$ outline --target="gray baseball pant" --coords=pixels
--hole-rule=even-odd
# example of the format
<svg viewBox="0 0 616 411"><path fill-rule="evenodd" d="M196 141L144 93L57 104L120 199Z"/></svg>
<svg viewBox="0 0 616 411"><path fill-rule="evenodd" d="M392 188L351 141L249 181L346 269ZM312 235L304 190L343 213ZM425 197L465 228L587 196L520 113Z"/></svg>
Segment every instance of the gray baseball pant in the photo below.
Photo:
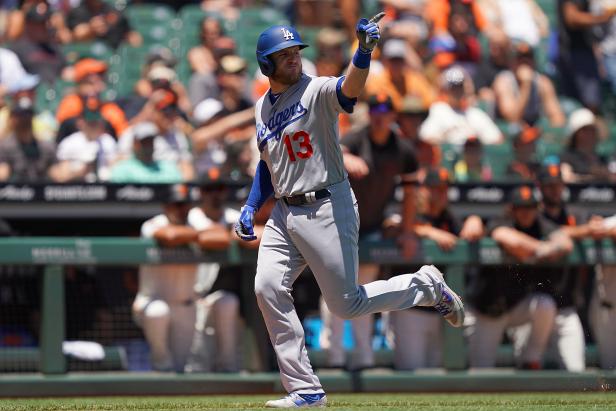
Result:
<svg viewBox="0 0 616 411"><path fill-rule="evenodd" d="M321 384L311 367L305 346L303 327L297 315L291 294L293 283L308 264L311 268L327 305L334 314L346 319L377 312L405 309L414 306L434 306L440 288L434 278L420 271L393 277L386 281L375 281L361 286L357 285L358 259L358 239L359 219L357 202L347 180L328 187L332 196L304 206L289 206L282 199L277 202L265 227L260 246L255 283L255 292L277 357L282 383L287 392L316 393L323 391Z"/></svg>

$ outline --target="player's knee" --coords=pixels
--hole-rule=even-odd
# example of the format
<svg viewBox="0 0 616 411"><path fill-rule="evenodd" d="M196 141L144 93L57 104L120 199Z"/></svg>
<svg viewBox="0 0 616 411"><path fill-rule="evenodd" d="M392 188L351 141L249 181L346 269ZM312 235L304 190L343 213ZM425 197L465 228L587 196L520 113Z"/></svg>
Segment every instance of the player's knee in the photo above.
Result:
<svg viewBox="0 0 616 411"><path fill-rule="evenodd" d="M278 297L281 293L288 292L288 291L280 282L269 276L265 275L256 275L255 282L255 294L259 303L266 302L273 304L276 304L279 299Z"/></svg>
<svg viewBox="0 0 616 411"><path fill-rule="evenodd" d="M239 310L239 298L234 294L230 292L225 292L220 299L218 303L219 307L227 312L235 312Z"/></svg>
<svg viewBox="0 0 616 411"><path fill-rule="evenodd" d="M170 312L170 308L168 304L164 301L160 300L153 300L145 307L144 312L144 316L147 318L161 318L169 316Z"/></svg>
<svg viewBox="0 0 616 411"><path fill-rule="evenodd" d="M358 317L357 311L354 307L353 303L347 300L341 299L340 301L334 302L327 302L327 305L330 311L335 315L343 319L348 320Z"/></svg>
<svg viewBox="0 0 616 411"><path fill-rule="evenodd" d="M553 297L549 295L545 294L537 294L533 300L533 312L537 315L543 315L553 317L555 317L557 313L557 305Z"/></svg>

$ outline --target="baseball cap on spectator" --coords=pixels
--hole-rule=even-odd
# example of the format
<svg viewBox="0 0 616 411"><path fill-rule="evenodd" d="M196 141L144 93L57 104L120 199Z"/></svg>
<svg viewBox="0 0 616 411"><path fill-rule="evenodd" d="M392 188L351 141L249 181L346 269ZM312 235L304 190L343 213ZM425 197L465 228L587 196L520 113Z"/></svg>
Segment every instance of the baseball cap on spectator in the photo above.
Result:
<svg viewBox="0 0 616 411"><path fill-rule="evenodd" d="M390 59L398 58L405 59L408 52L408 48L407 44L404 40L398 39L389 39L383 46L383 50L382 52L384 57Z"/></svg>
<svg viewBox="0 0 616 411"><path fill-rule="evenodd" d="M174 67L178 62L176 57L172 51L165 47L161 47L152 51L147 55L145 60L147 65L151 65L159 62L163 65L170 68Z"/></svg>
<svg viewBox="0 0 616 411"><path fill-rule="evenodd" d="M521 144L527 144L536 141L541 135L541 129L537 127L523 127L514 137L514 145Z"/></svg>
<svg viewBox="0 0 616 411"><path fill-rule="evenodd" d="M23 96L16 99L13 103L11 107L11 114L14 115L28 115L26 114L32 115L34 112L34 104L31 98L26 96Z"/></svg>
<svg viewBox="0 0 616 411"><path fill-rule="evenodd" d="M534 58L534 51L532 47L527 43L522 41L516 41L513 46L515 55L517 58L524 57Z"/></svg>
<svg viewBox="0 0 616 411"><path fill-rule="evenodd" d="M569 139L569 144L573 143L571 138L576 132L585 127L590 126L596 126L596 118L594 114L589 109L585 108L579 108L572 113L569 118L567 126L567 136Z"/></svg>
<svg viewBox="0 0 616 411"><path fill-rule="evenodd" d="M205 174L204 172L199 181L199 188L203 191L210 191L219 190L228 187L231 182L232 181L230 177L222 174L221 173L220 169L216 167L209 168Z"/></svg>
<svg viewBox="0 0 616 411"><path fill-rule="evenodd" d="M434 168L429 169L425 177L423 182L425 186L432 187L436 187L444 185L448 185L451 181L451 177L449 172L446 168L442 167Z"/></svg>
<svg viewBox="0 0 616 411"><path fill-rule="evenodd" d="M405 96L402 101L401 105L398 111L399 114L412 115L421 116L425 115L429 112L429 108L425 105L421 99L415 96Z"/></svg>
<svg viewBox="0 0 616 411"><path fill-rule="evenodd" d="M106 72L108 67L106 63L100 60L92 58L85 58L78 61L74 66L74 77L76 82L79 82L83 80L88 76L94 74L102 74Z"/></svg>
<svg viewBox="0 0 616 411"><path fill-rule="evenodd" d="M46 3L41 2L29 8L25 16L25 20L28 22L42 23L47 21L51 16L51 11Z"/></svg>
<svg viewBox="0 0 616 411"><path fill-rule="evenodd" d="M214 98L208 98L197 104L193 112L193 116L195 120L198 124L204 124L212 119L222 111L224 107L222 103L218 100Z"/></svg>
<svg viewBox="0 0 616 411"><path fill-rule="evenodd" d="M150 138L155 138L159 133L159 129L154 123L150 122L141 122L134 125L132 129L133 134L135 139L141 141Z"/></svg>
<svg viewBox="0 0 616 411"><path fill-rule="evenodd" d="M522 207L538 206L538 201L531 187L524 185L515 188L510 192L509 197L509 201L512 206Z"/></svg>
<svg viewBox="0 0 616 411"><path fill-rule="evenodd" d="M7 91L11 94L15 94L20 92L25 91L31 90L37 87L40 82L40 76L38 75L28 73L24 73L24 74L14 81L7 85Z"/></svg>
<svg viewBox="0 0 616 411"><path fill-rule="evenodd" d="M336 47L341 46L345 43L347 38L344 31L328 27L325 27L318 32L316 40L317 40L317 44L327 47Z"/></svg>
<svg viewBox="0 0 616 411"><path fill-rule="evenodd" d="M239 56L235 55L227 55L222 57L220 61L220 68L223 73L230 74L238 74L243 72L247 68L247 64L246 60Z"/></svg>
<svg viewBox="0 0 616 411"><path fill-rule="evenodd" d="M470 135L467 139L464 144L464 150L470 149L473 148L482 148L482 144L480 139L475 135Z"/></svg>
<svg viewBox="0 0 616 411"><path fill-rule="evenodd" d="M148 72L147 76L148 80L153 82L156 81L161 81L173 82L176 78L176 72L172 69L166 66L162 65L154 65Z"/></svg>
<svg viewBox="0 0 616 411"><path fill-rule="evenodd" d="M190 187L185 184L173 184L168 187L168 192L166 200L167 203L188 203L192 201Z"/></svg>
<svg viewBox="0 0 616 411"><path fill-rule="evenodd" d="M563 182L559 164L551 163L542 166L538 174L538 181L542 184L559 183Z"/></svg>
<svg viewBox="0 0 616 411"><path fill-rule="evenodd" d="M446 90L450 90L455 88L459 88L464 86L466 76L464 71L461 67L454 66L444 71L441 77L441 87Z"/></svg>
<svg viewBox="0 0 616 411"><path fill-rule="evenodd" d="M370 113L385 113L389 112L393 110L393 103L391 97L385 94L376 94L368 96L368 104Z"/></svg>

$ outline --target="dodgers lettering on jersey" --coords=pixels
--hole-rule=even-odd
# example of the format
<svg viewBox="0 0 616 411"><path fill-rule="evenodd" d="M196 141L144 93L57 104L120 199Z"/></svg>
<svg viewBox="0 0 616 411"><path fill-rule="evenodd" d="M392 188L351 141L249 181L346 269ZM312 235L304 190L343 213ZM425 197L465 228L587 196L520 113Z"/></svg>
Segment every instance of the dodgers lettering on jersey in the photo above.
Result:
<svg viewBox="0 0 616 411"><path fill-rule="evenodd" d="M256 104L256 136L261 158L268 164L276 197L289 196L317 190L339 182L346 178L338 136L338 113L343 112L336 94L336 86L339 79L334 77L312 77L304 74L300 80L280 95L273 105L266 93Z"/></svg>

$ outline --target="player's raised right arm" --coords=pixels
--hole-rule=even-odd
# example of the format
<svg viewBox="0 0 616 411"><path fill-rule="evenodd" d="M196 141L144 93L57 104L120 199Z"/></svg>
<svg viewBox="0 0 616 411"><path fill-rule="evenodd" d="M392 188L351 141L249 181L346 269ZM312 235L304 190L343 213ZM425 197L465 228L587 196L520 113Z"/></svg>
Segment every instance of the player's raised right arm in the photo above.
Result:
<svg viewBox="0 0 616 411"><path fill-rule="evenodd" d="M352 99L357 97L362 93L368 75L371 58L371 53L378 43L380 36L380 31L378 23L384 16L385 12L380 12L369 20L363 18L358 21L356 28L356 34L358 38L359 44L351 63L349 65L346 76L342 84L341 89L342 93L347 97Z"/></svg>

